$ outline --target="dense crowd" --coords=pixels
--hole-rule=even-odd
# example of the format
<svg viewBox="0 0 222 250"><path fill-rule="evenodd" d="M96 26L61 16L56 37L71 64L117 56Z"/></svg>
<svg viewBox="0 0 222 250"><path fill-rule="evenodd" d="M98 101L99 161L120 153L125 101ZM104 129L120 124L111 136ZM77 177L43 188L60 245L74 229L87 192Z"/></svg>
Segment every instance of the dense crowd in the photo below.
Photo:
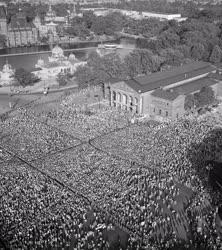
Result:
<svg viewBox="0 0 222 250"><path fill-rule="evenodd" d="M89 201L78 195L62 187L49 178L21 163L20 161L15 164L2 164L0 170L0 185L1 189L0 210L0 224L1 232L0 236L7 242L10 249L56 249L61 248L70 249L69 247L80 250L85 249L108 249L112 243L112 240L107 239L107 235L112 234L115 236L115 228L107 215L92 207ZM122 242L122 249L134 249L133 240L129 239L130 243L127 247L126 242ZM128 234L123 236L129 238Z"/></svg>
<svg viewBox="0 0 222 250"><path fill-rule="evenodd" d="M82 142L78 139L74 138L59 130L55 128L49 126L42 120L40 120L33 116L24 109L18 111L17 115L1 123L0 128L1 144L6 145L14 150L17 154L22 156L29 160L37 158L41 156L67 148L73 146L80 144Z"/></svg>
<svg viewBox="0 0 222 250"><path fill-rule="evenodd" d="M22 165L19 161L12 164L12 158L2 147L0 157L1 162L0 175L1 194L0 207L0 225L3 229L1 234L12 248L18 249L67 247L71 246L75 249L110 249L109 241L119 242L114 249L143 249L138 245L142 242L151 249L151 245L161 249L169 249L182 240L186 241L188 247L196 242L207 249L222 249L221 240L217 238L214 219L217 207L222 200L220 195L216 196L208 186L207 170L202 163L209 158L216 159L221 151L222 133L217 132L216 138L210 141L208 137L217 126L221 126L222 120L218 114L208 116L201 119L182 119L174 122L158 125L154 122L130 124L130 115L123 111L118 111L104 107L99 110L92 108L85 110L67 101L62 103L59 109L49 112L45 112L37 116L33 110L19 109L17 114L0 123L1 145L12 151L28 162L32 162L31 166ZM114 228L114 224L123 230L119 235ZM128 244L120 243L119 238L127 238ZM92 219L87 219L87 214L91 214ZM126 236L122 236L122 232L128 232ZM62 185L56 184L56 180ZM42 171L44 175L36 170Z"/></svg>

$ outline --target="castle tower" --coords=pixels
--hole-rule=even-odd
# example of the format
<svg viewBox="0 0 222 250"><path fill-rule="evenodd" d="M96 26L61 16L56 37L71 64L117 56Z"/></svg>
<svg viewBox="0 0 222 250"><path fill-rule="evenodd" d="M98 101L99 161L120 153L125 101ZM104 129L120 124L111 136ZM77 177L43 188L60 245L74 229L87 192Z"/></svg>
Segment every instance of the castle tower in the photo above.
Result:
<svg viewBox="0 0 222 250"><path fill-rule="evenodd" d="M45 20L46 22L50 22L55 20L56 15L55 11L52 10L52 5L50 0L49 5L49 9L47 13L46 12Z"/></svg>

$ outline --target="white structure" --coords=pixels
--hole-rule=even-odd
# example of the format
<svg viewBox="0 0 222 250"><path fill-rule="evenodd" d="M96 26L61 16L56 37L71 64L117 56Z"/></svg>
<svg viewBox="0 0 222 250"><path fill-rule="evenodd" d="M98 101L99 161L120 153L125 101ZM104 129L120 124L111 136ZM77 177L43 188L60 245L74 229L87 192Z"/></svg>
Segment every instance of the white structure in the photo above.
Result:
<svg viewBox="0 0 222 250"><path fill-rule="evenodd" d="M96 51L100 56L103 56L109 54L118 52L117 51L117 49L122 49L123 47L122 45L118 44L99 44Z"/></svg>
<svg viewBox="0 0 222 250"><path fill-rule="evenodd" d="M3 69L4 70L0 71L0 85L5 86L3 85L8 85L12 82L14 78L13 77L15 71L10 64L9 65L7 61L6 63L3 67Z"/></svg>
<svg viewBox="0 0 222 250"><path fill-rule="evenodd" d="M52 56L48 58L49 60L49 62L63 62L61 61L67 60L67 57L64 56L64 52L62 48L57 45L52 49Z"/></svg>
<svg viewBox="0 0 222 250"><path fill-rule="evenodd" d="M186 18L182 18L181 15L182 14L166 14L162 13L146 12L142 12L126 10L109 8L81 8L81 11L93 11L93 13L97 16L105 16L113 12L119 12L126 16L135 19L156 18L162 20L171 20L182 21L186 20Z"/></svg>
<svg viewBox="0 0 222 250"><path fill-rule="evenodd" d="M59 73L60 74L69 74L73 75L77 68L77 67L85 65L87 62L83 61L79 61L75 56L74 54L70 54L69 57L64 56L64 53L62 48L57 45L52 50L52 55L48 58L48 62L46 62L42 59L39 59L36 65L35 66L36 70L32 72L43 80L49 80L56 79Z"/></svg>

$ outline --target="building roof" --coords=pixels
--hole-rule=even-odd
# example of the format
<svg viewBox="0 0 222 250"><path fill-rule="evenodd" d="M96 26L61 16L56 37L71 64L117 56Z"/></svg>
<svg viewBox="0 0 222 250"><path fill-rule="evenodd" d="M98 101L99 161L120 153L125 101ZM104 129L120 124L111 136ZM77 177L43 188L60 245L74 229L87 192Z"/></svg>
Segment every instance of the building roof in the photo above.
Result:
<svg viewBox="0 0 222 250"><path fill-rule="evenodd" d="M155 97L156 97L170 101L174 101L179 95L178 92L174 91L159 89L155 90L154 93L153 91L151 95Z"/></svg>
<svg viewBox="0 0 222 250"><path fill-rule="evenodd" d="M0 19L6 19L6 10L4 6L2 6L4 5L0 6Z"/></svg>
<svg viewBox="0 0 222 250"><path fill-rule="evenodd" d="M199 90L203 87L211 86L219 82L217 80L207 76L207 77L202 78L185 84L172 88L171 89L179 94L183 94L186 95L195 92Z"/></svg>
<svg viewBox="0 0 222 250"><path fill-rule="evenodd" d="M10 23L9 24L9 30L13 31L18 30L31 30L36 27L35 26L33 23L34 22L27 22L26 18L25 17L17 16L13 16L11 19Z"/></svg>
<svg viewBox="0 0 222 250"><path fill-rule="evenodd" d="M178 82L198 76L204 74L209 73L215 70L215 69L211 64L203 62L193 62L179 67L175 67L170 70L162 72L153 73L149 75L136 77L136 78L128 80L125 81L125 83L136 91L136 92L143 93L157 89L161 87L164 87L172 84Z"/></svg>

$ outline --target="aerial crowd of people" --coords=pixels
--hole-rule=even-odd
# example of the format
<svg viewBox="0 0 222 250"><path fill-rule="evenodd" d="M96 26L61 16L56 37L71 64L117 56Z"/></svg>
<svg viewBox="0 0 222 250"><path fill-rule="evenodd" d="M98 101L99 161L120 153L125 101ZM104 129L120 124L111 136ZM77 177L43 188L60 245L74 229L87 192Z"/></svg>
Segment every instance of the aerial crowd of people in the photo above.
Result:
<svg viewBox="0 0 222 250"><path fill-rule="evenodd" d="M10 117L0 123L0 198L0 225L1 229L0 236L11 249L54 249L58 247L78 249L144 249L171 249L182 243L186 249L194 245L203 249L222 249L222 243L215 223L216 211L222 200L219 192L210 188L209 176L204 164L206 160L219 157L222 134L218 129L222 124L222 120L217 113L200 119L186 118L161 124L152 120L130 124L131 114L105 106L98 109L92 106L82 108L75 104L72 95L67 98L54 110L37 113L34 109L20 108ZM211 136L215 129L216 139Z"/></svg>

